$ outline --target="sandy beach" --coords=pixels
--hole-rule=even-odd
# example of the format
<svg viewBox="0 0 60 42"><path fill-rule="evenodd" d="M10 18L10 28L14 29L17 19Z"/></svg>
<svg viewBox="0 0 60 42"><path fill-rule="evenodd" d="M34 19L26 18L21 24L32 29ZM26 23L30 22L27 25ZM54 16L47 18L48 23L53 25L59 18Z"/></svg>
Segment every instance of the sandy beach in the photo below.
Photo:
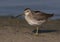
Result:
<svg viewBox="0 0 60 42"><path fill-rule="evenodd" d="M42 28L40 28L39 32L39 36L37 38L34 34L35 30L35 27L31 26L23 19L12 18L6 17L7 18L3 17L0 17L0 42L60 42L60 19L54 20L50 20L45 24L44 24Z"/></svg>

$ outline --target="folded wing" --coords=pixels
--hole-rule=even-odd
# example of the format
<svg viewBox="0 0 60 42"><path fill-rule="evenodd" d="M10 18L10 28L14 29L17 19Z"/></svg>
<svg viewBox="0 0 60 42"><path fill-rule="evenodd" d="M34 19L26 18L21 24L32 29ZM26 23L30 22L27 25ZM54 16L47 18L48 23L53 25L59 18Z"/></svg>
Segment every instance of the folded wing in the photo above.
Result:
<svg viewBox="0 0 60 42"><path fill-rule="evenodd" d="M38 11L34 11L33 17L37 20L42 20L47 19L53 16L55 14L49 14Z"/></svg>

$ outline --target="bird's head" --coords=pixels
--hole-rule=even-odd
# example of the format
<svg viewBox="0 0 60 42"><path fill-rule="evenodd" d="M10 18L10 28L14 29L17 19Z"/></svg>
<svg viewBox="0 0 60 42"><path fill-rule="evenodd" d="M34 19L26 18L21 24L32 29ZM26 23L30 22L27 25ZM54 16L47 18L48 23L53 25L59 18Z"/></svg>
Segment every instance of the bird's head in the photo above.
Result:
<svg viewBox="0 0 60 42"><path fill-rule="evenodd" d="M30 13L31 13L31 9L30 8L26 8L24 11L24 14L27 15Z"/></svg>

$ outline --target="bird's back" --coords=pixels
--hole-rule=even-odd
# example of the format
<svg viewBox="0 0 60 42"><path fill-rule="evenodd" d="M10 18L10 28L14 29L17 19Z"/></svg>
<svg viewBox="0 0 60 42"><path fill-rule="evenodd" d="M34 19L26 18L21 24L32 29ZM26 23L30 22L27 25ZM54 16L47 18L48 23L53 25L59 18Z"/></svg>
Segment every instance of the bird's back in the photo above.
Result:
<svg viewBox="0 0 60 42"><path fill-rule="evenodd" d="M38 11L34 11L32 15L34 16L32 17L38 20L42 20L47 19L53 16L55 14L49 14Z"/></svg>

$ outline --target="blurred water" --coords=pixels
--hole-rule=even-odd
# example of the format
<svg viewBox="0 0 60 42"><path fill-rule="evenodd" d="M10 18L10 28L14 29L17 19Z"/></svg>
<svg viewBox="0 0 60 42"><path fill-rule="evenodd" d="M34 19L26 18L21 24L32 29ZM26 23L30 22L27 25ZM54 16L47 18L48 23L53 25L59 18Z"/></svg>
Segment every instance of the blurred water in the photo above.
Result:
<svg viewBox="0 0 60 42"><path fill-rule="evenodd" d="M21 0L0 0L0 16L13 16L11 15L16 16L19 14L23 13L24 9L28 7L32 9L33 10L38 10L48 13L54 13L56 15L52 18L55 19L56 19L60 18L60 0L25 0L27 1Z"/></svg>

